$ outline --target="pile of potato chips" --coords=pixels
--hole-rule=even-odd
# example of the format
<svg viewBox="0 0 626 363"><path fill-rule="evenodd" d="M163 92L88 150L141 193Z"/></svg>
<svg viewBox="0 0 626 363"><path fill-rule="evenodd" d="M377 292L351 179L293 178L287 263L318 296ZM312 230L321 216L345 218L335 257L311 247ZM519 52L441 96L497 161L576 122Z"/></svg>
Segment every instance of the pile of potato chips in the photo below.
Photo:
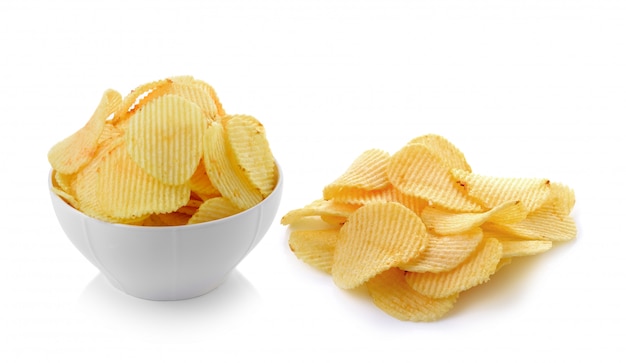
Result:
<svg viewBox="0 0 626 363"><path fill-rule="evenodd" d="M277 182L278 172L262 123L250 116L226 114L213 88L205 82L184 75L141 85L124 98L114 90L106 90L92 117L81 129L52 147L47 156L52 168L53 191L76 209L90 216L108 222L147 226L170 226L200 223L230 216L256 205L272 192Z"/></svg>
<svg viewBox="0 0 626 363"><path fill-rule="evenodd" d="M553 243L571 240L576 236L576 225L570 214L575 202L574 192L567 186L544 179L491 177L472 172L464 156L452 143L439 135L425 135L412 140L394 154L375 149L363 152L342 175L323 189L323 197L301 208L290 211L281 220L282 224L291 226L289 246L299 259L331 275L336 285L347 290L365 285L376 306L397 319L413 321L433 321L441 318L452 309L460 293L488 281L493 274L517 257L533 255L549 250Z"/></svg>

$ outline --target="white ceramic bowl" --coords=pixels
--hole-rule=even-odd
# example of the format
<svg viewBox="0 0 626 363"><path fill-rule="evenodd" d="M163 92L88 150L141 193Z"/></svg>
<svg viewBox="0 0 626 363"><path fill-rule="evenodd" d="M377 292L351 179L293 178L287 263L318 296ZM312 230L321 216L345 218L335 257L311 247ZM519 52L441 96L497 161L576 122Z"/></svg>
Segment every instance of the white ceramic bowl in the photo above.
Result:
<svg viewBox="0 0 626 363"><path fill-rule="evenodd" d="M50 190L52 204L59 222L67 237L84 256L99 269L111 284L129 295L150 300L181 300L195 297L205 294L219 286L228 275L259 242L268 230L276 215L282 194L283 182L282 171L279 166L279 178L275 190L259 204L236 215L215 221L185 226L165 227L147 227L108 223L90 217L73 208Z"/></svg>

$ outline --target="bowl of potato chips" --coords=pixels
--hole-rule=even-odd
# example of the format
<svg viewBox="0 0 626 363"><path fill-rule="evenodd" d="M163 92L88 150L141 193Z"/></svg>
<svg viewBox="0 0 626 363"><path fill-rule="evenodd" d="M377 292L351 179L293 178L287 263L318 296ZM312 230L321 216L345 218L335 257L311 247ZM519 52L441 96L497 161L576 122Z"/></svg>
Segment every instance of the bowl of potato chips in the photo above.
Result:
<svg viewBox="0 0 626 363"><path fill-rule="evenodd" d="M263 124L249 115L230 115L225 112L212 87L191 77L174 77L142 85L123 98L115 91L107 89L93 115L82 128L53 146L47 155L52 168L48 180L52 204L58 220L67 237L86 258L99 269L111 284L129 295L151 300L181 300L203 295L219 286L265 235L275 218L281 198L283 181L281 170L270 149Z"/></svg>

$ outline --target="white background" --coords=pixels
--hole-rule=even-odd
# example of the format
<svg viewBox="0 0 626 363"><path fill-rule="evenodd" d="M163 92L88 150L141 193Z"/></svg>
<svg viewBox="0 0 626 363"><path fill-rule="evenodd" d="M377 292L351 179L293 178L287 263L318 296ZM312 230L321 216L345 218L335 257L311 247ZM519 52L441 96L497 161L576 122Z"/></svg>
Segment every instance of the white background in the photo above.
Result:
<svg viewBox="0 0 626 363"><path fill-rule="evenodd" d="M624 295L626 274L624 136L621 126L626 116L626 1L445 1L144 1L3 1L0 5L0 223L0 361L166 361L238 361L268 359L272 361L403 361L622 362L626 360ZM220 288L200 298L177 302L148 302L124 295L110 286L67 240L53 214L47 188L47 149L86 123L107 87L126 95L136 85L173 75L192 75L213 85L228 113L248 113L264 122L272 147L285 173L284 196L277 220L264 239ZM462 149L475 172L500 176L546 177L569 185L576 191L577 201L573 214L580 231L575 241L559 244L543 255L517 260L494 276L491 281L462 295L455 307L443 320L428 324L400 322L378 310L364 293L339 290L329 277L296 259L287 247L287 230L277 222L280 216L319 197L323 186L339 175L361 151L375 147L394 152L411 138L428 133L440 133Z"/></svg>

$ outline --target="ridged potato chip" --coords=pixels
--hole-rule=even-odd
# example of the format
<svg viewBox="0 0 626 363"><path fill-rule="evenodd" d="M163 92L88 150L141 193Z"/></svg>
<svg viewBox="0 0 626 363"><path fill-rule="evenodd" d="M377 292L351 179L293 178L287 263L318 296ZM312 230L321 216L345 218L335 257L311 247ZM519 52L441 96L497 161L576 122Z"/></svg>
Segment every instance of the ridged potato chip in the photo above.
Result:
<svg viewBox="0 0 626 363"><path fill-rule="evenodd" d="M269 145L263 125L253 117L246 115L235 115L224 120L224 124L226 139L226 146L233 162L247 178L250 184L259 191L263 197L269 195L275 186L277 178L273 155Z"/></svg>
<svg viewBox="0 0 626 363"><path fill-rule="evenodd" d="M292 252L301 260L313 267L330 274L332 270L332 266L334 258L334 253L339 235L339 229L320 229L318 230L297 230L292 232L289 237L289 246Z"/></svg>
<svg viewBox="0 0 626 363"><path fill-rule="evenodd" d="M220 191L221 195L229 199L234 205L243 210L250 208L263 200L263 196L260 190L254 187L244 175L241 169L233 166L226 143L224 127L218 122L214 122L206 129L204 139L204 159L206 171L214 186Z"/></svg>
<svg viewBox="0 0 626 363"><path fill-rule="evenodd" d="M496 177L486 176L457 169L453 169L452 173L457 180L457 184L461 186L470 197L486 208L493 208L501 204L512 200L516 200L521 202L528 212L532 212L544 204L550 194L550 182L548 179L536 178L524 178Z"/></svg>
<svg viewBox="0 0 626 363"><path fill-rule="evenodd" d="M405 272L396 268L391 268L370 279L366 284L369 293L372 298L375 305L388 314L400 320L406 321L423 322L429 322L441 319L447 313L452 309L459 295L457 294L442 298L432 298L419 293L408 284L405 278Z"/></svg>
<svg viewBox="0 0 626 363"><path fill-rule="evenodd" d="M393 155L390 160L387 173L392 184L403 193L424 199L438 206L457 212L479 212L483 210L481 206L466 196L455 184L449 169L441 159L430 151L428 147L417 143L407 145Z"/></svg>
<svg viewBox="0 0 626 363"><path fill-rule="evenodd" d="M415 262L399 265L399 268L411 272L430 272L435 273L452 270L458 266L471 255L482 241L483 235L482 229L478 228L474 228L464 233L444 236L430 235L427 247Z"/></svg>
<svg viewBox="0 0 626 363"><path fill-rule="evenodd" d="M190 189L187 184L171 185L166 184L149 174L133 161L123 145L120 145L102 160L97 179L97 190L98 202L104 212L111 217L125 219L143 217L153 213L167 213L175 211L189 201Z"/></svg>
<svg viewBox="0 0 626 363"><path fill-rule="evenodd" d="M398 203L390 202L388 203L372 203L364 205L351 215L340 231L333 262L332 275L334 281L339 287L347 289L358 287L377 274L390 268L409 263L417 259L426 247L428 240L426 229L418 216L411 210Z"/></svg>
<svg viewBox="0 0 626 363"><path fill-rule="evenodd" d="M463 153L453 144L450 141L439 135L433 134L429 134L427 135L420 136L410 140L408 144L420 144L426 147L432 154L437 156L445 166L447 169L460 169L469 172L473 171L468 163Z"/></svg>
<svg viewBox="0 0 626 363"><path fill-rule="evenodd" d="M329 217L340 218L343 224L344 221L361 206L357 205L354 205L319 199L301 208L290 211L281 218L281 224L288 225L296 223L300 220L307 217Z"/></svg>
<svg viewBox="0 0 626 363"><path fill-rule="evenodd" d="M374 191L387 188L390 184L386 172L390 156L388 152L377 149L372 149L366 151L359 156L342 175L323 189L323 195L325 199L332 199L338 194L347 190L352 190L354 194L363 191Z"/></svg>
<svg viewBox="0 0 626 363"><path fill-rule="evenodd" d="M206 200L202 203L188 221L188 224L194 224L217 220L234 215L242 211L242 210L234 205L227 199L223 197L217 197Z"/></svg>
<svg viewBox="0 0 626 363"><path fill-rule="evenodd" d="M433 207L426 207L421 214L421 218L429 230L437 234L446 235L461 233L477 227L487 222L508 223L516 223L521 221L527 216L527 212L519 201L508 201L500 204L485 212L471 213L456 213L450 212Z"/></svg>
<svg viewBox="0 0 626 363"><path fill-rule="evenodd" d="M502 246L497 240L492 238L483 241L466 261L450 271L436 273L428 272L418 273L412 272L408 272L405 277L409 285L421 294L434 298L441 298L462 292L489 280L490 276L495 273L502 255Z"/></svg>
<svg viewBox="0 0 626 363"><path fill-rule="evenodd" d="M53 146L48 153L48 160L54 170L64 174L71 174L75 173L89 161L93 158L98 147L98 141L105 126L106 120L119 104L121 101L121 95L113 90L107 90L104 94L97 108L87 124L70 136Z"/></svg>
<svg viewBox="0 0 626 363"><path fill-rule="evenodd" d="M129 118L128 127L125 138L128 153L139 166L149 174L163 183L170 185L180 185L185 183L194 173L203 153L203 135L207 125L206 119L198 106L178 96L172 95L164 95L150 102Z"/></svg>

